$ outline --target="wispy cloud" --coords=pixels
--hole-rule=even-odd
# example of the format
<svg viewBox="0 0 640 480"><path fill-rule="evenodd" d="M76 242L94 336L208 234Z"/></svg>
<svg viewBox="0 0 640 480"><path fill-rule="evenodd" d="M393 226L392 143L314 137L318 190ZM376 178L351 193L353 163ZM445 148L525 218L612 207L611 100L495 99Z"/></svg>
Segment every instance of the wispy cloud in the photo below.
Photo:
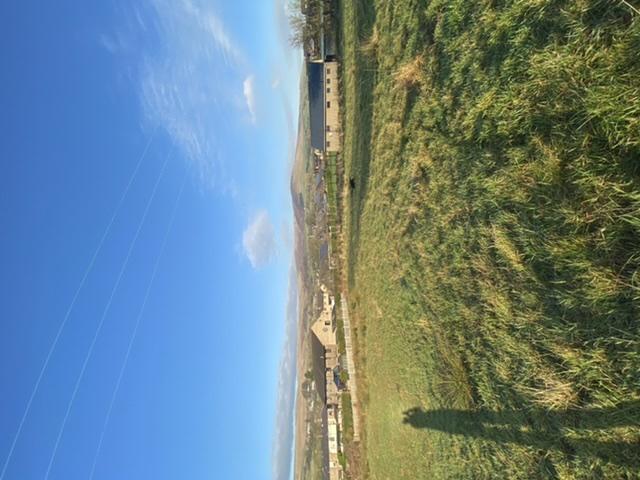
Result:
<svg viewBox="0 0 640 480"><path fill-rule="evenodd" d="M118 54L122 52L128 51L130 48L130 42L122 31L117 31L111 34L102 33L98 37L98 41L100 45L112 55Z"/></svg>
<svg viewBox="0 0 640 480"><path fill-rule="evenodd" d="M256 124L256 110L255 87L255 80L253 74L244 80L243 85L243 91L248 110L251 117L252 123Z"/></svg>
<svg viewBox="0 0 640 480"><path fill-rule="evenodd" d="M140 93L144 110L149 121L166 132L173 142L190 162L195 165L201 177L208 183L220 186L231 182L225 177L225 167L220 158L220 145L229 125L228 121L220 121L228 117L229 112L238 112L240 119L242 100L242 78L246 78L247 62L240 46L232 37L221 18L210 3L203 0L149 0L151 21L144 22L145 28L152 25L162 47L147 51L143 56L140 77ZM111 47L111 43L102 41L106 49Z"/></svg>
<svg viewBox="0 0 640 480"><path fill-rule="evenodd" d="M109 53L114 54L117 52L119 47L115 39L110 36L102 33L99 37L99 42L102 47L106 49Z"/></svg>
<svg viewBox="0 0 640 480"><path fill-rule="evenodd" d="M209 13L204 18L204 23L216 45L222 53L226 62L237 62L239 63L243 61L243 55L235 44L231 40L225 29L223 24L218 17L211 13Z"/></svg>
<svg viewBox="0 0 640 480"><path fill-rule="evenodd" d="M261 210L252 219L243 234L242 243L244 251L252 266L257 269L262 267L269 263L275 257L277 250L276 235L274 227L266 210Z"/></svg>

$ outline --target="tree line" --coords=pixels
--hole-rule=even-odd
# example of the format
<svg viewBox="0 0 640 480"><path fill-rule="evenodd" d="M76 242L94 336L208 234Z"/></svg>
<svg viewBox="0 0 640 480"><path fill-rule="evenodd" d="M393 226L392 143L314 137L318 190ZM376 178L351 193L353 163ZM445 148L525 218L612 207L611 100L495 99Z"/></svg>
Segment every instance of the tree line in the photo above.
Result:
<svg viewBox="0 0 640 480"><path fill-rule="evenodd" d="M327 29L332 28L333 24L334 6L334 0L289 0L288 13L290 28L290 42L292 46L301 48L307 53L318 46L323 29Z"/></svg>

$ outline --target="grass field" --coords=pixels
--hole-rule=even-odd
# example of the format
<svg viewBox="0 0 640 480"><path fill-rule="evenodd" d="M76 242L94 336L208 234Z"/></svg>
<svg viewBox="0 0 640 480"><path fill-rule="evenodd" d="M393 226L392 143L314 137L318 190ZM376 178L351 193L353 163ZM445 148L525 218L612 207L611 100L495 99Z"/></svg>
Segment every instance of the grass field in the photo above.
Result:
<svg viewBox="0 0 640 480"><path fill-rule="evenodd" d="M345 182L343 212L350 299L363 381L364 439L367 479L439 479L637 478L640 467L640 96L640 18L630 3L595 0L559 1L483 1L352 0L340 2L345 179L353 179L354 189Z"/></svg>

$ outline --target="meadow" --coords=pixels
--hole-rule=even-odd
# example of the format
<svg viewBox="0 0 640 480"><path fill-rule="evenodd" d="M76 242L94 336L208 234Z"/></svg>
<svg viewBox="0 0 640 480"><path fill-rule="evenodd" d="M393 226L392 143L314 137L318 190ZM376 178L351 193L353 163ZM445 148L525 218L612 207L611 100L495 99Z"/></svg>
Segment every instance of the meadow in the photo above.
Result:
<svg viewBox="0 0 640 480"><path fill-rule="evenodd" d="M344 124L344 180L339 187L350 307L354 320L363 415L362 467L370 479L564 479L637 478L640 470L640 76L640 17L633 3L597 0L479 0L352 0L339 2L339 35Z"/></svg>

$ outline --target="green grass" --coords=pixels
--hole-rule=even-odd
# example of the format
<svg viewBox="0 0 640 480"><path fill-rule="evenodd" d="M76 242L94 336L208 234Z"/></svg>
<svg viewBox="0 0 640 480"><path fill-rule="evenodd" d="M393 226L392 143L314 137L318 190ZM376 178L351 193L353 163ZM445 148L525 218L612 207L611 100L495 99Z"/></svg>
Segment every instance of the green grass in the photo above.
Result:
<svg viewBox="0 0 640 480"><path fill-rule="evenodd" d="M345 470L347 469L347 462L345 454L342 452L338 452L338 460L344 471Z"/></svg>
<svg viewBox="0 0 640 480"><path fill-rule="evenodd" d="M363 1L345 2L340 2L338 41L343 63L341 71L340 86L341 102L344 107L341 111L344 136L343 148L344 176L345 183L350 181L354 183L358 195L351 195L343 208L345 214L342 224L347 242L347 260L355 258L358 241L360 216L362 209L362 200L366 194L368 180L371 143L373 92L375 73L375 60L362 54L360 47L371 34L374 19L372 8ZM348 281L352 281L353 265L349 263L347 269ZM345 191L350 187L343 186Z"/></svg>
<svg viewBox="0 0 640 480"><path fill-rule="evenodd" d="M340 214L341 210L340 199L340 193L338 189L339 181L339 177L337 167L338 158L336 154L327 154L326 163L326 167L324 171L324 179L326 187L327 197L327 222L330 229L329 239L332 255L335 257L340 251L340 244L338 228L341 224ZM338 278L335 278L335 285L339 284Z"/></svg>
<svg viewBox="0 0 640 480"><path fill-rule="evenodd" d="M336 327L337 333L338 351L340 355L346 355L346 344L344 334L344 325L343 318L341 313L340 300L340 293L336 293L335 297L336 313Z"/></svg>
<svg viewBox="0 0 640 480"><path fill-rule="evenodd" d="M353 416L351 404L351 396L347 393L343 393L341 397L342 406L341 404L342 412L343 428L342 433L345 443L350 443L353 439Z"/></svg>
<svg viewBox="0 0 640 480"><path fill-rule="evenodd" d="M341 192L339 188L341 181L338 171L338 154L328 154L326 161L326 167L324 171L324 177L327 193L327 221L331 231L329 238L331 245L331 251L333 256L339 256L342 249L340 238L340 234L338 230L342 223L341 218L342 205L341 204ZM340 310L340 304L342 281L341 283L342 266L340 261L336 261L333 273L331 286L334 294L336 309ZM336 314L338 349L340 354L346 354L346 349L344 335L344 327L341 313Z"/></svg>
<svg viewBox="0 0 640 480"><path fill-rule="evenodd" d="M333 154L328 154L326 160L326 167L324 173L324 178L327 190L328 212L328 220L329 224L334 226L339 223L339 207L338 186L337 163L337 155Z"/></svg>
<svg viewBox="0 0 640 480"><path fill-rule="evenodd" d="M341 1L340 24L344 129L345 202L342 206L349 282L362 383L364 444L369 479L504 478L635 478L640 468L640 126L640 17L622 2L594 0L562 1L478 1Z"/></svg>

